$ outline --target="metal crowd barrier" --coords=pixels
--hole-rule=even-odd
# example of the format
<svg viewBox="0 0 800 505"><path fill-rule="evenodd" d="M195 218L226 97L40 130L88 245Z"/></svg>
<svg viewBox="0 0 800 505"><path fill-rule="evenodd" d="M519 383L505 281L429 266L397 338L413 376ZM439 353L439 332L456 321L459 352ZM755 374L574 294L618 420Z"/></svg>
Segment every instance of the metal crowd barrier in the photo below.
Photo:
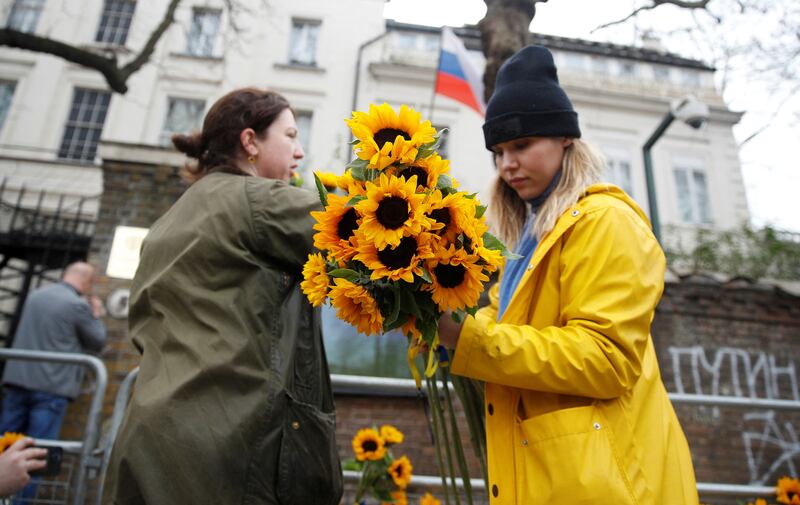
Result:
<svg viewBox="0 0 800 505"><path fill-rule="evenodd" d="M414 380L390 378L332 374L332 384L335 391L342 391L375 394L389 394L418 395ZM784 400L752 399L724 396L669 393L669 399L676 404L773 409L800 411L800 402ZM108 463L108 455L125 413L127 403L138 372L138 367L130 372L121 385L116 398L109 432L99 452L103 454L102 461L100 490L97 496L102 496L102 483ZM771 496L775 494L775 488L770 486L742 485L719 483L697 482L698 493L702 496L731 497ZM440 476L414 475L413 485L425 488L440 488L442 484ZM344 471L345 481L357 482L360 476L357 471ZM470 478L472 489L485 489L485 482L478 478ZM463 488L463 481L458 477L456 484L458 488Z"/></svg>
<svg viewBox="0 0 800 505"><path fill-rule="evenodd" d="M103 401L107 385L107 372L104 363L99 359L91 355L72 353L64 353L10 349L0 349L0 360L40 361L81 365L94 373L95 385L83 434L83 439L79 441L36 440L43 445L60 446L66 454L79 454L77 469L72 469L68 481L74 480L71 504L83 505L85 500L89 472L99 469L99 460L92 455L98 444L100 433L100 420ZM70 493L69 481L63 494L63 502L48 499L47 503L68 503ZM38 503L35 499L32 503Z"/></svg>

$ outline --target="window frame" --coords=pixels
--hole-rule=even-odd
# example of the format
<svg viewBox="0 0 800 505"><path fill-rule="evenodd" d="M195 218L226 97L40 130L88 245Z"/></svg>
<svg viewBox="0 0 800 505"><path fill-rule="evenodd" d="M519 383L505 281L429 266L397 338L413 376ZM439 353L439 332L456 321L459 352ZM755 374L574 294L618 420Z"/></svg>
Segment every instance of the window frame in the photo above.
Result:
<svg viewBox="0 0 800 505"><path fill-rule="evenodd" d="M45 0L15 0L11 7L6 23L6 27L25 33L35 33L45 5ZM17 17L22 20L21 26L11 24ZM29 26L26 26L25 21Z"/></svg>
<svg viewBox="0 0 800 505"><path fill-rule="evenodd" d="M10 89L8 97L6 106L4 109L0 107L0 133L2 133L5 122L9 116L9 112L11 109L16 91L17 85L17 81L6 79L0 79L0 87L7 85ZM1 100L0 104L2 104Z"/></svg>
<svg viewBox="0 0 800 505"><path fill-rule="evenodd" d="M293 17L291 20L287 60L289 65L311 67L319 67L318 55L320 34L322 24L321 20L298 17ZM314 27L314 36L312 52L310 61L295 58L297 43L297 38L298 29L303 26Z"/></svg>
<svg viewBox="0 0 800 505"><path fill-rule="evenodd" d="M713 225L714 220L711 202L711 194L709 190L709 181L708 172L697 164L687 163L675 163L672 168L675 187L678 216L680 222L684 224L706 226ZM683 183L679 180L681 175L685 178L685 196L683 196ZM698 176L702 179L702 183L697 182Z"/></svg>
<svg viewBox="0 0 800 505"><path fill-rule="evenodd" d="M111 103L111 92L106 90L87 87L74 86L69 109L57 155L58 159L79 162L93 162L96 157L97 147L99 143ZM78 104L79 93L92 94L101 102L85 104L85 98ZM84 105L90 107L90 116L89 120L82 119L86 114ZM96 138L80 138L83 131L86 137L94 137L96 132Z"/></svg>
<svg viewBox="0 0 800 505"><path fill-rule="evenodd" d="M104 0L102 9L95 37L95 42L114 45L123 46L126 44L135 12L137 4L136 0ZM123 8L127 5L131 6L129 12ZM109 24L113 19L114 23ZM123 9L115 9L119 7Z"/></svg>
<svg viewBox="0 0 800 505"><path fill-rule="evenodd" d="M222 10L213 8L199 7L192 7L189 29L186 36L185 54L191 56L199 58L213 58L217 57L217 42L221 32L222 16ZM216 16L216 22L215 31L210 36L202 32L203 28L198 21L200 15L211 16ZM202 37L195 43L193 43L195 37ZM195 27L200 27L197 31Z"/></svg>
<svg viewBox="0 0 800 505"><path fill-rule="evenodd" d="M167 95L166 105L161 128L159 135L158 144L165 147L171 147L171 135L178 133L188 133L193 130L201 128L207 105L207 99L183 96ZM195 125L187 128L183 128L167 129L171 117L170 113L173 109L172 104L178 102L193 103L200 106L197 114Z"/></svg>

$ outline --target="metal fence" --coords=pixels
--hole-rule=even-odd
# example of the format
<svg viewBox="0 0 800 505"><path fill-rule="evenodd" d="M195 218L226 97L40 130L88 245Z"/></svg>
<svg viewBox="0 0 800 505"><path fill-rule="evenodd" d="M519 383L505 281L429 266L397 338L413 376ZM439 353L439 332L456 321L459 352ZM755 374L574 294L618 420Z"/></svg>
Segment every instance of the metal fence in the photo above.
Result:
<svg viewBox="0 0 800 505"><path fill-rule="evenodd" d="M103 401L107 385L107 372L105 366L101 360L93 356L82 354L47 352L11 349L0 349L0 360L40 361L80 365L91 370L94 375L94 387L82 439L68 441L46 440L36 440L36 444L61 447L65 453L60 475L52 480L42 479L38 482L37 497L28 503L33 504L65 504L84 505L91 473L99 469L101 460L96 455L100 434L100 420Z"/></svg>

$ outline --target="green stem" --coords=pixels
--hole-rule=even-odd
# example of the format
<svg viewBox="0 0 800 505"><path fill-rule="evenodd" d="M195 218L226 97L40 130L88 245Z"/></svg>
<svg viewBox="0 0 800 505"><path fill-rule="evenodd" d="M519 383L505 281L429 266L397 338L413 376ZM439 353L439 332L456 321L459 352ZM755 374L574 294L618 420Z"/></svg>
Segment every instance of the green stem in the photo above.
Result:
<svg viewBox="0 0 800 505"><path fill-rule="evenodd" d="M467 423L474 452L476 457L479 461L484 481L488 482L486 462L485 437L484 416L484 401L483 396L478 388L482 385L476 381L456 376L451 376L454 387L464 407Z"/></svg>
<svg viewBox="0 0 800 505"><path fill-rule="evenodd" d="M457 486L455 479L455 471L449 438L446 425L444 423L444 413L438 395L438 388L435 376L432 381L434 393L434 402L442 420L442 429L444 441L445 453L448 466L450 479L454 494L456 505L460 505L460 499Z"/></svg>
<svg viewBox="0 0 800 505"><path fill-rule="evenodd" d="M461 442L461 438L456 416L451 396L448 385L448 374L446 369L440 368L439 370L444 387L445 399L448 415L450 419L452 430L457 461L461 475L466 497L466 500L469 505L473 505L472 492L469 471L466 462Z"/></svg>
<svg viewBox="0 0 800 505"><path fill-rule="evenodd" d="M434 444L436 451L438 465L442 482L442 488L446 505L450 505L449 495L446 477L446 470L443 463L442 448L438 414L437 410L434 404L435 389L430 378L426 377L426 387L431 408L431 417L433 425Z"/></svg>

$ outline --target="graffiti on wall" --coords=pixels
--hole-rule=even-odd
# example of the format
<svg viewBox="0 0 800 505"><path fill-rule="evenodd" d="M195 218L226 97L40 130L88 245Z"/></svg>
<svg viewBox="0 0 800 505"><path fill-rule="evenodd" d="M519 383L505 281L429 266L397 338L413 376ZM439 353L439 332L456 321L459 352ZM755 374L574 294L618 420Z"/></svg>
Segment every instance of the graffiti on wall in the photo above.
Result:
<svg viewBox="0 0 800 505"><path fill-rule="evenodd" d="M733 396L747 398L781 399L800 401L800 396L794 362L788 357L778 360L774 355L761 352L753 354L741 349L730 347L721 347L714 350L710 358L702 347L669 347L675 391L680 393ZM773 410L763 410L744 412L743 420L747 426L761 426L753 432L746 429L742 433L751 484L762 485L779 477L777 473L783 468L796 475L795 460L800 454L800 445L795 428L791 422L778 423ZM719 417L719 409L714 408L714 415Z"/></svg>

